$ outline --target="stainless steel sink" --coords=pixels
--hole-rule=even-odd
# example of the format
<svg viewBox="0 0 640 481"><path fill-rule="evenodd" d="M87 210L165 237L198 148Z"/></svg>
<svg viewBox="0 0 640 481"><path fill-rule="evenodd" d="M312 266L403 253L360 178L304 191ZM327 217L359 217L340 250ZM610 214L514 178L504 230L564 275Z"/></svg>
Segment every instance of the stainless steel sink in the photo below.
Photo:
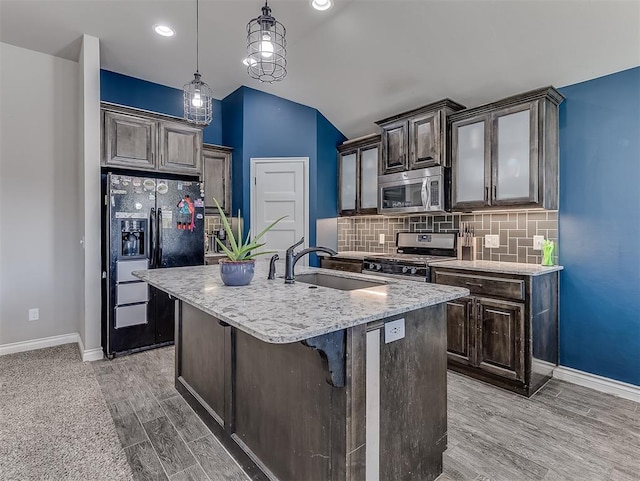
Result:
<svg viewBox="0 0 640 481"><path fill-rule="evenodd" d="M385 285L385 282L380 282L342 277L323 273L307 273L305 274L297 274L295 277L296 282L300 282L317 286L326 287L339 290L348 291L374 287Z"/></svg>

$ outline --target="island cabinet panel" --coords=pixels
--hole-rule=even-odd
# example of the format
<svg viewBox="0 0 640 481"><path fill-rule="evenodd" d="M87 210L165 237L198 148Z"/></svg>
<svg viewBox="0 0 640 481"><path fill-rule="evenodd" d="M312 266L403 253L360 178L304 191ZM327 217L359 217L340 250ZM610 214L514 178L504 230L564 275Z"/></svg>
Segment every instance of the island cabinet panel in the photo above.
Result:
<svg viewBox="0 0 640 481"><path fill-rule="evenodd" d="M180 350L179 355L179 377L214 411L220 424L224 424L225 390L225 341L228 341L230 328L222 326L212 318L208 316L203 316L201 311L187 304L182 304L180 344L189 348Z"/></svg>
<svg viewBox="0 0 640 481"><path fill-rule="evenodd" d="M445 303L439 304L293 343L277 344L264 342L184 302L178 302L176 337L176 387L225 447L237 460L253 481L368 481L372 479L402 481L433 481L442 473L442 454L447 446L446 337ZM405 337L393 341L385 339L385 323L404 318ZM367 405L376 402L373 412Z"/></svg>
<svg viewBox="0 0 640 481"><path fill-rule="evenodd" d="M442 454L447 446L447 420L446 413L447 401L445 304L440 304L429 308L410 312L388 319L390 321L400 317L405 319L405 338L387 343L381 335L380 354L380 480L408 481L436 479L442 472Z"/></svg>
<svg viewBox="0 0 640 481"><path fill-rule="evenodd" d="M558 271L532 276L435 267L432 271L433 283L467 287L473 296L448 302L446 311L448 368L524 395L530 396L550 379L553 369L558 364Z"/></svg>
<svg viewBox="0 0 640 481"><path fill-rule="evenodd" d="M331 414L333 407L334 388L325 381L325 368L319 353L298 343L281 345L268 344L239 331L236 338L235 415L235 434L264 464L279 480L331 480Z"/></svg>

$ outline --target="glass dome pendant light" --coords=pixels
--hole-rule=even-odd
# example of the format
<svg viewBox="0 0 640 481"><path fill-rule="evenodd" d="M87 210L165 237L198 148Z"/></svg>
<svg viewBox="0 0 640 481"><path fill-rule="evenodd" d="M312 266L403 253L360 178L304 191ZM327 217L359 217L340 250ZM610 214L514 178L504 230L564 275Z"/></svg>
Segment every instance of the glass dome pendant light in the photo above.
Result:
<svg viewBox="0 0 640 481"><path fill-rule="evenodd" d="M184 85L183 90L184 112L184 118L189 122L198 125L209 125L212 120L212 89L205 83L201 79L201 75L199 72L199 0L196 0L196 71L194 74L194 80Z"/></svg>
<svg viewBox="0 0 640 481"><path fill-rule="evenodd" d="M263 82L270 83L282 80L286 75L286 28L271 15L271 10L266 0L261 15L251 20L247 25L247 56L243 61L249 75L253 78Z"/></svg>

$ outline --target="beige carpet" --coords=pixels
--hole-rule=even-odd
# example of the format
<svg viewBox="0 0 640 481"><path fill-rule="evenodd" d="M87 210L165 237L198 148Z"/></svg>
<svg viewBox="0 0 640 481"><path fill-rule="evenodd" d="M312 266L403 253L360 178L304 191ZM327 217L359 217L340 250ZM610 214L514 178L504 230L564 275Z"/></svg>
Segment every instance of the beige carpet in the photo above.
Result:
<svg viewBox="0 0 640 481"><path fill-rule="evenodd" d="M0 357L0 480L6 481L47 480L132 480L132 474L121 446L112 420L90 364L81 362L76 343Z"/></svg>

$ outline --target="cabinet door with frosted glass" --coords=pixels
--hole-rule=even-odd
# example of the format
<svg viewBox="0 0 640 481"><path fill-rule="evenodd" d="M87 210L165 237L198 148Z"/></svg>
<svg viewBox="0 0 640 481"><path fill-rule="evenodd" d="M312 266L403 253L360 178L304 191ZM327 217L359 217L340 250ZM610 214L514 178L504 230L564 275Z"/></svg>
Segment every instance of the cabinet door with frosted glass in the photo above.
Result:
<svg viewBox="0 0 640 481"><path fill-rule="evenodd" d="M493 113L492 118L492 181L491 204L495 206L505 205L532 204L538 202L538 141L537 102L533 102L500 110Z"/></svg>
<svg viewBox="0 0 640 481"><path fill-rule="evenodd" d="M356 214L357 205L356 201L357 193L357 157L358 151L356 150L339 153L339 210L341 215L352 215Z"/></svg>
<svg viewBox="0 0 640 481"><path fill-rule="evenodd" d="M484 115L479 117L451 122L452 146L452 208L459 210L464 210L484 207L490 205L491 160L489 123L489 116Z"/></svg>
<svg viewBox="0 0 640 481"><path fill-rule="evenodd" d="M378 180L379 158L379 143L368 147L360 148L360 179L358 200L359 199L358 213L363 214L376 214L378 202Z"/></svg>

